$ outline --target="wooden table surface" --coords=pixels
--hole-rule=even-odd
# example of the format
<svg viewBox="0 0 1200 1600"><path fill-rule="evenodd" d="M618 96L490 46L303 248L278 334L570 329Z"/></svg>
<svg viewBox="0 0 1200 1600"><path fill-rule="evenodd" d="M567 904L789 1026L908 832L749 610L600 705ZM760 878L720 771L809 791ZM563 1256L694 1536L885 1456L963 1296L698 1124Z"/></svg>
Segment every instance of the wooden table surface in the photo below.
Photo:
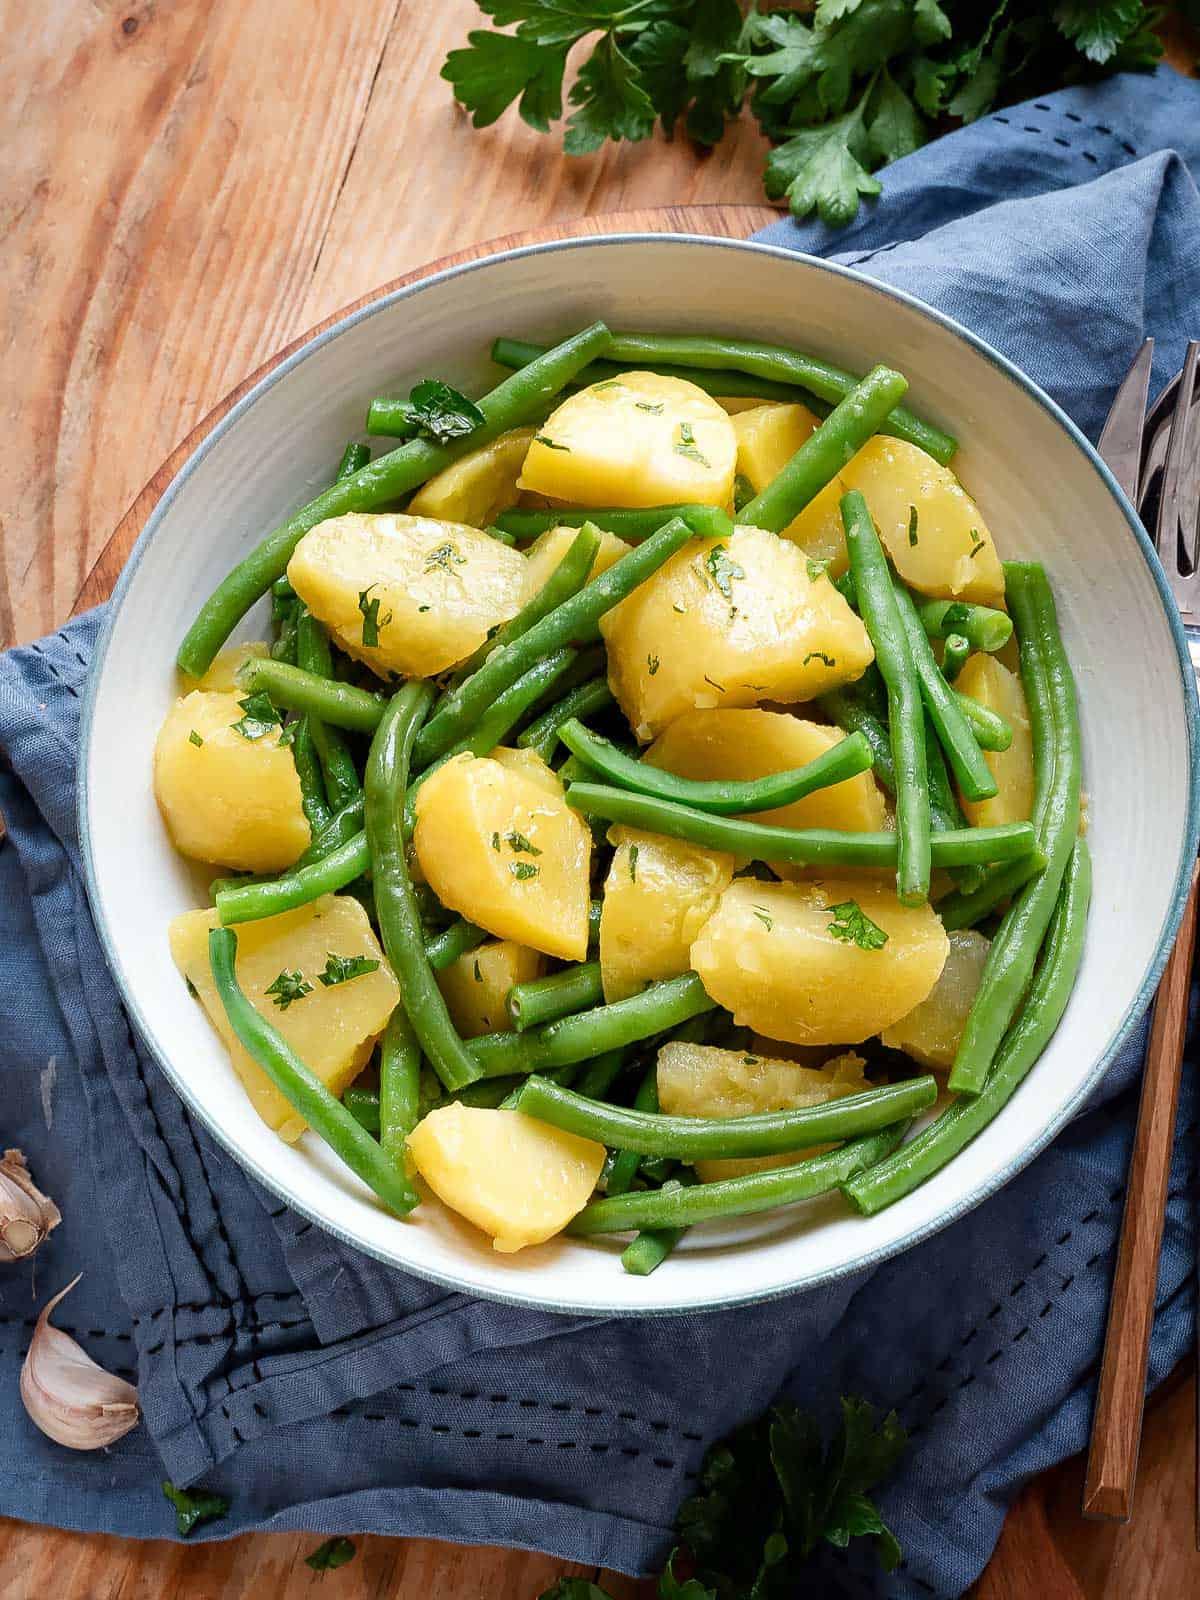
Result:
<svg viewBox="0 0 1200 1600"><path fill-rule="evenodd" d="M471 0L151 0L60 0L36 9L3 0L4 175L0 182L4 427L0 431L0 479L6 486L0 534L0 645L38 636L70 614L125 508L182 438L226 392L287 341L376 285L481 240L627 209L719 203L758 205L764 142L748 120L710 156L661 140L573 160L510 117L486 132L471 132L436 72L479 16ZM975 1600L1079 1600L1169 1600L1200 1592L1191 1521L1193 1380L1180 1372L1158 1394L1149 1414L1133 1525L1116 1529L1079 1520L1080 1461L1035 1479L1016 1504ZM252 1595L291 1600L323 1582L302 1564L313 1535L260 1536L195 1549L54 1532L0 1521L0 1600L229 1600ZM325 1580L343 1600L533 1600L563 1565L543 1556L367 1537L354 1564ZM714 228L749 232L756 214L726 211ZM650 1591L613 1578L618 1600ZM1171 56L1183 65L1187 47L1175 36Z"/></svg>

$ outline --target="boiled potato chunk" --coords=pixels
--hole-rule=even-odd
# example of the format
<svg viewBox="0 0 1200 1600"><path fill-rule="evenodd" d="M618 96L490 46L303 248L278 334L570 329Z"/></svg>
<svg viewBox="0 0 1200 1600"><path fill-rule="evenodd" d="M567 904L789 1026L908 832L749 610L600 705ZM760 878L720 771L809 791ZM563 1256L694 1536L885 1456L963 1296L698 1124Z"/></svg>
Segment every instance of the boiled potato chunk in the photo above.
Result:
<svg viewBox="0 0 1200 1600"><path fill-rule="evenodd" d="M867 879L825 877L821 882L769 883L748 879L734 880L691 948L691 963L712 999L733 1013L736 1021L772 1038L803 1044L858 1043L892 1024L929 996L941 972L950 946L940 921L930 906L906 907L897 902L893 883L877 884ZM863 948L851 938L839 938L832 928L847 926L849 904L888 936L879 948Z"/></svg>
<svg viewBox="0 0 1200 1600"><path fill-rule="evenodd" d="M269 645L263 641L249 641L227 645L220 650L207 671L196 683L196 688L229 693L239 689L238 671L249 661L267 657L270 652Z"/></svg>
<svg viewBox="0 0 1200 1600"><path fill-rule="evenodd" d="M301 538L288 566L288 579L312 613L328 626L341 649L367 664L380 675L431 676L469 656L494 628L511 619L525 599L525 557L476 529L464 524L398 513L350 514L320 523Z"/></svg>
<svg viewBox="0 0 1200 1600"><path fill-rule="evenodd" d="M236 972L240 985L257 1010L266 1017L309 1068L338 1097L362 1070L399 999L399 988L361 904L350 896L328 895L294 911L239 925ZM220 923L215 909L180 914L170 925L170 948L176 966L191 985L230 1054L233 1066L259 1116L288 1143L296 1141L307 1125L235 1037L218 996L209 966L208 933ZM375 970L330 986L319 981L331 955L379 962ZM282 1007L268 991L282 973L299 974L312 989Z"/></svg>
<svg viewBox="0 0 1200 1600"><path fill-rule="evenodd" d="M773 480L819 424L819 419L802 404L765 403L742 411L734 417L733 424L738 444L737 471L746 478L757 494Z"/></svg>
<svg viewBox="0 0 1200 1600"><path fill-rule="evenodd" d="M808 764L845 739L843 731L786 713L755 709L714 709L687 712L676 718L649 748L643 759L649 764L688 779L751 780ZM830 828L854 832L882 830L886 825L887 806L870 770L781 807L753 814L753 821L792 828Z"/></svg>
<svg viewBox="0 0 1200 1600"><path fill-rule="evenodd" d="M454 461L419 488L407 506L408 514L485 528L503 511L516 504L518 496L517 481L535 428L523 427L504 432L490 443Z"/></svg>
<svg viewBox="0 0 1200 1600"><path fill-rule="evenodd" d="M716 908L720 895L732 880L735 864L734 856L633 828L614 827L608 836L615 849L603 893L599 948L604 995L608 1003L633 995L650 983L688 972L690 947L700 928Z"/></svg>
<svg viewBox="0 0 1200 1600"><path fill-rule="evenodd" d="M510 1030L512 1026L506 1003L509 990L515 985L540 977L545 970L545 961L539 952L508 939L484 944L464 954L436 976L456 1031L464 1038L473 1038L490 1032Z"/></svg>
<svg viewBox="0 0 1200 1600"><path fill-rule="evenodd" d="M718 1118L805 1107L862 1091L870 1087L864 1075L865 1060L854 1054L841 1055L815 1070L786 1059L764 1057L760 1054L672 1041L661 1048L657 1060L657 1083L660 1109L666 1114ZM694 1164L698 1176L705 1182L792 1164L829 1147L821 1144L807 1149L754 1158L702 1160Z"/></svg>
<svg viewBox="0 0 1200 1600"><path fill-rule="evenodd" d="M281 745L279 726L255 739L246 738L235 726L245 717L237 694L196 689L173 704L157 736L154 760L154 784L158 805L176 848L193 859L255 872L277 872L294 862L310 843L310 828L302 810L300 785L291 749Z"/></svg>
<svg viewBox="0 0 1200 1600"><path fill-rule="evenodd" d="M1004 579L992 537L976 505L953 474L917 446L879 434L865 444L838 475L795 520L786 532L813 558L833 559L831 570L835 575L847 567L840 499L850 488L863 492L885 548L903 580L926 595L996 605L1003 601Z"/></svg>
<svg viewBox="0 0 1200 1600"><path fill-rule="evenodd" d="M859 677L874 657L864 624L823 574L813 570L800 549L771 533L740 525L727 540L691 540L600 622L608 650L610 686L640 741L650 741L680 715L694 710L756 705L760 700L803 701Z"/></svg>
<svg viewBox="0 0 1200 1600"><path fill-rule="evenodd" d="M511 771L528 779L557 799L563 795L563 785L553 769L536 751L520 747L498 746L489 753L489 758L500 765L507 771Z"/></svg>
<svg viewBox="0 0 1200 1600"><path fill-rule="evenodd" d="M964 1026L975 997L990 948L989 940L970 929L950 931L949 952L941 974L930 995L912 1011L881 1033L884 1045L903 1051L922 1064L936 1069L947 1070L952 1066Z"/></svg>
<svg viewBox="0 0 1200 1600"><path fill-rule="evenodd" d="M461 754L435 770L416 792L414 844L423 874L443 904L501 939L510 939L566 960L584 960L587 950L591 833L579 815L566 805L561 783L546 769L553 784L493 759Z"/></svg>
<svg viewBox="0 0 1200 1600"><path fill-rule="evenodd" d="M676 503L697 503L727 506L731 498L737 448L733 425L723 408L701 389L686 380L644 372L630 372L580 390L562 402L538 431L529 449L520 478L520 487L578 506L645 507Z"/></svg>
<svg viewBox="0 0 1200 1600"><path fill-rule="evenodd" d="M473 1108L453 1101L428 1113L408 1137L407 1148L422 1178L445 1204L492 1237L495 1250L508 1253L545 1241L562 1230L590 1199L606 1156L605 1146L550 1126L514 1110Z"/></svg>
<svg viewBox="0 0 1200 1600"><path fill-rule="evenodd" d="M548 530L537 538L529 548L527 555L527 572L528 594L532 596L541 590L561 562L580 530L570 526L560 526ZM589 576L590 581L600 576L631 550L631 546L610 531L601 530L599 546Z"/></svg>
<svg viewBox="0 0 1200 1600"><path fill-rule="evenodd" d="M973 826L990 826L1029 819L1032 815L1035 789L1031 730L1028 711L1020 678L987 653L980 652L971 656L960 673L956 688L1003 716L1013 729L1012 743L1006 751L983 753L998 786L998 793L989 799L977 802L963 801L963 809Z"/></svg>

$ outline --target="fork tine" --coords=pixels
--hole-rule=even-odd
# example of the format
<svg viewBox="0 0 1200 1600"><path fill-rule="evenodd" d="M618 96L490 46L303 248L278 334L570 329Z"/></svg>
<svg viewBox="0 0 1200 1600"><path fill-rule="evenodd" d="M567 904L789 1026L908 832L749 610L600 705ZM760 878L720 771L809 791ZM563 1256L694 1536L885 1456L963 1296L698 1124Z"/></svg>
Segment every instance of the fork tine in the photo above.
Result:
<svg viewBox="0 0 1200 1600"><path fill-rule="evenodd" d="M1189 575L1197 569L1196 531L1196 507L1185 507L1185 481L1193 475L1189 468L1189 437L1197 362L1200 357L1200 341L1189 342L1172 414L1164 470L1163 483L1153 539L1160 559L1169 574ZM1184 519L1187 514L1191 526L1185 530Z"/></svg>

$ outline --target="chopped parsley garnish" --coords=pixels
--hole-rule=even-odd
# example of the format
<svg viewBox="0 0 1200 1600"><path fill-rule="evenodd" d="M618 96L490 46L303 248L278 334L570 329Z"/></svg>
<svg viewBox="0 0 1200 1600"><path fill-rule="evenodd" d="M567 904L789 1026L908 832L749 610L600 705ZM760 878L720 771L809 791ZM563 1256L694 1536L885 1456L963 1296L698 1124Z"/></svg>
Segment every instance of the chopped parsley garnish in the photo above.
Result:
<svg viewBox="0 0 1200 1600"><path fill-rule="evenodd" d="M386 616L380 617L380 601L378 597L370 598L372 589L377 586L373 584L358 594L358 608L363 618L362 633L362 643L364 647L373 648L379 645L379 630L392 621L393 613L389 611Z"/></svg>
<svg viewBox="0 0 1200 1600"><path fill-rule="evenodd" d="M268 734L281 723L281 719L266 690L260 690L237 702L245 715L230 726L249 742L257 740Z"/></svg>
<svg viewBox="0 0 1200 1600"><path fill-rule="evenodd" d="M511 830L503 836L514 853L525 853L535 856L542 854L541 849L537 847L523 834L515 830Z"/></svg>
<svg viewBox="0 0 1200 1600"><path fill-rule="evenodd" d="M672 609L679 614L686 614L686 607L678 602L674 602Z"/></svg>
<svg viewBox="0 0 1200 1600"><path fill-rule="evenodd" d="M760 1064L760 1058L756 1056L747 1054L743 1056L743 1063L747 1065L756 1065Z"/></svg>
<svg viewBox="0 0 1200 1600"><path fill-rule="evenodd" d="M655 415L661 415L664 410L664 404L641 401L635 401L636 408Z"/></svg>
<svg viewBox="0 0 1200 1600"><path fill-rule="evenodd" d="M195 729L189 731L188 739L190 744L198 748L203 746L204 740Z"/></svg>
<svg viewBox="0 0 1200 1600"><path fill-rule="evenodd" d="M306 980L300 971L290 972L284 968L264 993L273 997L274 1003L281 1011L286 1011L291 1004L301 1000L313 991L313 985Z"/></svg>
<svg viewBox="0 0 1200 1600"><path fill-rule="evenodd" d="M449 572L453 565L459 565L466 564L466 558L462 556L454 544L448 542L439 546L427 555L426 560L425 571L429 572L438 569Z"/></svg>
<svg viewBox="0 0 1200 1600"><path fill-rule="evenodd" d="M756 905L752 907L753 912L755 916L769 932L773 930L773 920L765 908Z"/></svg>
<svg viewBox="0 0 1200 1600"><path fill-rule="evenodd" d="M610 379L598 383L592 386L594 392L605 392L617 388L621 388L625 386L617 379Z"/></svg>
<svg viewBox="0 0 1200 1600"><path fill-rule="evenodd" d="M910 505L909 510L908 533L908 542L910 547L916 547L918 543L918 511L916 505Z"/></svg>
<svg viewBox="0 0 1200 1600"><path fill-rule="evenodd" d="M380 961L360 955L347 957L328 953L325 970L318 975L319 980L324 987L331 987L371 973L379 969Z"/></svg>
<svg viewBox="0 0 1200 1600"><path fill-rule="evenodd" d="M985 546L985 541L979 534L977 529L970 529L970 536L974 542L972 548L969 553L969 558L974 559Z"/></svg>
<svg viewBox="0 0 1200 1600"><path fill-rule="evenodd" d="M823 662L827 667L832 668L836 665L836 659L821 651L811 651L803 657L802 665L807 666L810 661L817 659Z"/></svg>
<svg viewBox="0 0 1200 1600"><path fill-rule="evenodd" d="M305 1564L316 1572L322 1573L340 1568L353 1559L356 1554L356 1546L352 1540L343 1536L335 1536L326 1540L305 1558Z"/></svg>
<svg viewBox="0 0 1200 1600"><path fill-rule="evenodd" d="M704 681L714 688L722 694L726 692L725 687L714 680L706 674L704 674Z"/></svg>
<svg viewBox="0 0 1200 1600"><path fill-rule="evenodd" d="M475 958L473 964L473 973L474 981L478 983L482 983L483 979L480 966L479 959Z"/></svg>
<svg viewBox="0 0 1200 1600"><path fill-rule="evenodd" d="M840 941L855 944L861 949L868 951L881 949L888 941L888 934L865 914L855 899L828 907L833 919L827 930Z"/></svg>
<svg viewBox="0 0 1200 1600"><path fill-rule="evenodd" d="M188 994L195 999L199 999L199 992L196 986L190 977L186 977L185 982Z"/></svg>
<svg viewBox="0 0 1200 1600"><path fill-rule="evenodd" d="M509 870L513 877L518 881L526 881L538 876L540 869L536 864L522 861L510 863Z"/></svg>
<svg viewBox="0 0 1200 1600"><path fill-rule="evenodd" d="M808 579L814 583L827 574L829 564L828 560L819 560L812 558L808 558L806 563Z"/></svg>
<svg viewBox="0 0 1200 1600"><path fill-rule="evenodd" d="M648 654L646 659L648 675L652 677L657 674L660 666L660 658L656 655L652 654Z"/></svg>
<svg viewBox="0 0 1200 1600"><path fill-rule="evenodd" d="M961 602L953 602L947 606L942 618L942 627L947 634L956 631L968 621L970 615L968 606Z"/></svg>
<svg viewBox="0 0 1200 1600"><path fill-rule="evenodd" d="M300 726L300 719L296 719L283 727L278 740L280 748L288 748L294 745Z"/></svg>
<svg viewBox="0 0 1200 1600"><path fill-rule="evenodd" d="M499 831L494 831L491 836L491 845L493 849L498 852L501 847Z"/></svg>
<svg viewBox="0 0 1200 1600"><path fill-rule="evenodd" d="M227 1498L199 1489L193 1490L180 1489L167 1479L161 1485L163 1494L175 1509L178 1534L182 1537L187 1537L199 1523L219 1518L228 1511L230 1503Z"/></svg>
<svg viewBox="0 0 1200 1600"><path fill-rule="evenodd" d="M745 572L738 562L731 559L724 544L717 544L710 550L705 558L705 566L711 580L724 599L732 601L732 585L735 580L745 579Z"/></svg>
<svg viewBox="0 0 1200 1600"><path fill-rule="evenodd" d="M637 871L637 866L639 854L639 846L635 844L631 844L629 851L629 874L631 881L636 883Z"/></svg>
<svg viewBox="0 0 1200 1600"><path fill-rule="evenodd" d="M428 604L423 604L418 606L418 612L422 614L428 612L432 607Z"/></svg>
<svg viewBox="0 0 1200 1600"><path fill-rule="evenodd" d="M459 391L439 380L427 379L415 385L410 394L410 402L418 433L442 443L471 433L485 424L486 418L477 405Z"/></svg>
<svg viewBox="0 0 1200 1600"><path fill-rule="evenodd" d="M707 468L711 465L707 457L700 451L695 442L692 426L684 421L680 426L680 440L674 444L674 451Z"/></svg>
<svg viewBox="0 0 1200 1600"><path fill-rule="evenodd" d="M755 498L756 491L753 484L745 474L737 473L734 480L733 491L733 505L735 513L739 512Z"/></svg>
<svg viewBox="0 0 1200 1600"><path fill-rule="evenodd" d="M570 453L571 447L555 440L544 434L539 433L534 435L534 441L552 450Z"/></svg>

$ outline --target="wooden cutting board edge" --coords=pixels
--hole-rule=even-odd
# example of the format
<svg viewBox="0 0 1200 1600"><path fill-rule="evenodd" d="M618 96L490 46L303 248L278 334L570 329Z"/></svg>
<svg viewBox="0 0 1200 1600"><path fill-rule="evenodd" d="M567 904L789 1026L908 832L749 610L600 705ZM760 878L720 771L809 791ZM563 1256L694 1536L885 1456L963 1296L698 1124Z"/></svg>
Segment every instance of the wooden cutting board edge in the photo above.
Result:
<svg viewBox="0 0 1200 1600"><path fill-rule="evenodd" d="M122 518L85 579L71 610L74 616L108 598L133 547L156 504L188 458L229 411L251 389L316 335L325 331L340 320L385 295L450 268L516 248L575 237L627 233L686 233L741 239L781 217L782 213L764 205L707 204L619 211L502 236L470 246L426 264L379 286L372 292L338 309L274 354L218 402L181 441L153 475Z"/></svg>

